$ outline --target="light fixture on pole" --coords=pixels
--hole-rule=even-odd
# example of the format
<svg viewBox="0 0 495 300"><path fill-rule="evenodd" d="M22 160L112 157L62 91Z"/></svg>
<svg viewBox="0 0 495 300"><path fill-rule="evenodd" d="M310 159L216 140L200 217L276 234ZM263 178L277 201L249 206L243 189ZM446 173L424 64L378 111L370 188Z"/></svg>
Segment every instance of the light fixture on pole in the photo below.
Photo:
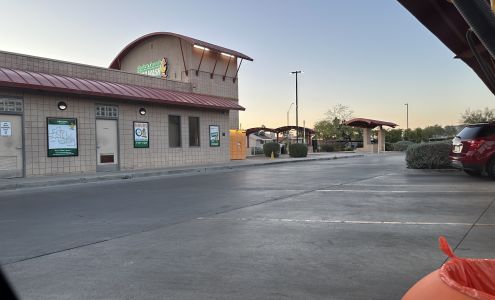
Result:
<svg viewBox="0 0 495 300"><path fill-rule="evenodd" d="M403 104L406 106L406 129L409 129L408 116L408 103Z"/></svg>
<svg viewBox="0 0 495 300"><path fill-rule="evenodd" d="M302 73L302 71L292 71L291 74L295 74L296 76L296 143L299 143L299 134L298 117L298 74Z"/></svg>

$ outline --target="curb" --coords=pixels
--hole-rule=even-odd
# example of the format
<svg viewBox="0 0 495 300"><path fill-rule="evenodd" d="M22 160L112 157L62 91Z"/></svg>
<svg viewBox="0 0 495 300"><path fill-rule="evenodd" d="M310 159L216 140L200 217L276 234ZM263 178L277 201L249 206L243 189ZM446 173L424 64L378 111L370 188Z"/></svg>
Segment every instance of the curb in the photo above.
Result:
<svg viewBox="0 0 495 300"><path fill-rule="evenodd" d="M319 158L311 158L296 160L290 160L263 162L241 165L219 166L211 166L166 170L131 173L109 174L108 175L92 176L46 181L11 183L0 185L0 191L25 189L29 188L46 187L84 183L91 183L105 181L130 180L140 178L166 176L183 174L206 173L210 171L216 171L229 170L265 166L276 165L288 163L295 163L313 161L320 161L363 157L363 154L352 155L339 157L338 156Z"/></svg>

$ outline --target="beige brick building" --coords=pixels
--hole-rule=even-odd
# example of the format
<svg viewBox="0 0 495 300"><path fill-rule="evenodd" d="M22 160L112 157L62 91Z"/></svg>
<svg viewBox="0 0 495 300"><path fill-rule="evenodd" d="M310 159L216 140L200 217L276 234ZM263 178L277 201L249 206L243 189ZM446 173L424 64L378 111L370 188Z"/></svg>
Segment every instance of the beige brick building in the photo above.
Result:
<svg viewBox="0 0 495 300"><path fill-rule="evenodd" d="M238 52L180 35L169 33L154 33L137 39L122 50L108 68L103 68L0 51L0 177L41 176L65 174L92 173L100 171L144 169L224 162L230 160L229 129L238 129L238 110L245 109L238 104L238 71L243 59L253 60Z"/></svg>

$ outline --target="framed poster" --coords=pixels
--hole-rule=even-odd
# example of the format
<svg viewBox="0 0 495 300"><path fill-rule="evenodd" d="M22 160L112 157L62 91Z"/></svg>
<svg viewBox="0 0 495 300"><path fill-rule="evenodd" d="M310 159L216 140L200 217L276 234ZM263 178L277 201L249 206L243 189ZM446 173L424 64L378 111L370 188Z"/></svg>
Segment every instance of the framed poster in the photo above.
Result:
<svg viewBox="0 0 495 300"><path fill-rule="evenodd" d="M210 125L209 128L209 139L210 147L219 147L220 145L220 137L219 126L215 125Z"/></svg>
<svg viewBox="0 0 495 300"><path fill-rule="evenodd" d="M53 118L47 117L47 142L48 150L47 148L48 157L57 157L78 156L78 142L77 119L73 118Z"/></svg>
<svg viewBox="0 0 495 300"><path fill-rule="evenodd" d="M139 122L135 121L134 123L133 121L134 143L134 148L149 148L149 123L147 122Z"/></svg>

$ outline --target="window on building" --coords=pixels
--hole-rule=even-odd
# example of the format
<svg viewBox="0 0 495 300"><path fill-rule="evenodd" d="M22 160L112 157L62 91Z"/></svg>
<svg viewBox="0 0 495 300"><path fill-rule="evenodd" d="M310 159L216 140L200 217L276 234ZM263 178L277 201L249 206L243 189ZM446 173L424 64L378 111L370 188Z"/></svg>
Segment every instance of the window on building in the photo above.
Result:
<svg viewBox="0 0 495 300"><path fill-rule="evenodd" d="M200 126L199 117L189 117L189 146L191 147L195 147L193 146L199 147L200 145Z"/></svg>
<svg viewBox="0 0 495 300"><path fill-rule="evenodd" d="M181 135L180 116L174 116L170 115L169 118L169 147L181 147Z"/></svg>
<svg viewBox="0 0 495 300"><path fill-rule="evenodd" d="M117 106L105 105L96 105L96 117L105 118L118 118L118 108Z"/></svg>

